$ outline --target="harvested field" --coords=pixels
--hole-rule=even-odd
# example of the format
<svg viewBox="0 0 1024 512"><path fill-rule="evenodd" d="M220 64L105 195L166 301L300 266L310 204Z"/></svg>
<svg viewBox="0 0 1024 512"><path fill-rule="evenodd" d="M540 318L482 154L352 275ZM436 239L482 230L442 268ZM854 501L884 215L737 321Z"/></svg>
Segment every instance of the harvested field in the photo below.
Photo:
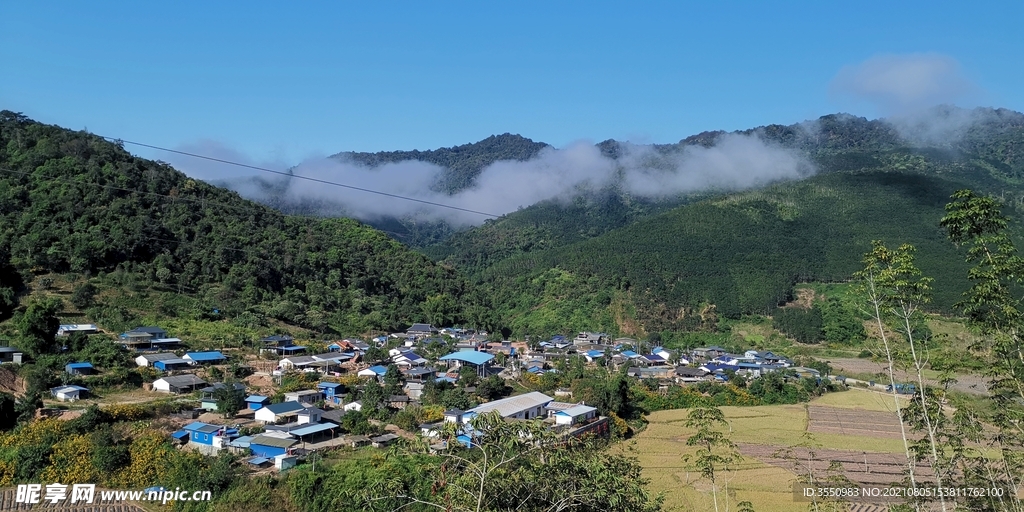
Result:
<svg viewBox="0 0 1024 512"><path fill-rule="evenodd" d="M782 450L778 447L759 445L741 444L737 446L744 456L754 458L771 465L785 469L795 474L805 474L812 473L816 479L824 479L827 475L830 464L835 462L840 465L843 475L858 485L886 485L900 482L904 477L904 469L906 465L906 458L900 454L876 453L826 449L817 449L802 447L794 447ZM918 464L916 472L919 476L926 479L931 478L932 472L928 466Z"/></svg>
<svg viewBox="0 0 1024 512"><path fill-rule="evenodd" d="M817 406L809 406L808 411L809 420L807 432L837 434L845 436L861 436L877 438L902 439L900 424L895 413Z"/></svg>

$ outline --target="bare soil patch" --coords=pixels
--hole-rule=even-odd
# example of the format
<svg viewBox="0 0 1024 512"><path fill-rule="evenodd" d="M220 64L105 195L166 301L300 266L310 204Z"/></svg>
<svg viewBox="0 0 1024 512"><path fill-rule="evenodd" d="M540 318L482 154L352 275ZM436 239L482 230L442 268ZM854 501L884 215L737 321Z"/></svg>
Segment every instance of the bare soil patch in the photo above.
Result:
<svg viewBox="0 0 1024 512"><path fill-rule="evenodd" d="M833 366L835 374L849 373L876 374L888 375L887 365L869 359L853 358L828 358L828 362ZM958 383L952 384L951 388L961 392L978 395L987 395L987 385L985 376L966 374L957 376ZM903 382L916 382L917 376L906 371L897 370L895 374L898 381ZM938 381L926 377L925 382L930 385L939 386Z"/></svg>

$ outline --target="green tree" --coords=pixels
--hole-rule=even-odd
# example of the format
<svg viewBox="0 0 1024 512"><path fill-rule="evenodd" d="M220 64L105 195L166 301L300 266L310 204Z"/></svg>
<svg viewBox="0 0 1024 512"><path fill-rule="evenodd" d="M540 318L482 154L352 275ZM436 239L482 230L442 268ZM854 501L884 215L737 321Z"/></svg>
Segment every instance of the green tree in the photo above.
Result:
<svg viewBox="0 0 1024 512"><path fill-rule="evenodd" d="M969 479L1012 489L1020 487L1024 477L1024 393L1024 303L1019 295L1024 279L1024 262L1007 230L1010 221L1001 212L996 200L968 190L960 190L954 193L940 224L955 244L967 246L966 260L974 266L967 272L972 284L958 305L972 326L980 330L992 357L987 373L990 379L989 390L997 407L989 420L997 427L999 433L989 437L989 443L1001 453L999 458L980 457L963 469ZM998 503L986 500L973 500L970 506L977 509L1012 506L1015 511L1024 509L1019 495L1008 496L1009 502ZM984 431L976 419L968 419L962 426L978 440ZM953 419L964 420L962 415Z"/></svg>
<svg viewBox="0 0 1024 512"><path fill-rule="evenodd" d="M687 438L687 445L698 447L695 455L683 457L687 462L691 462L704 478L711 482L712 496L715 510L719 511L719 502L718 489L722 471L728 472L729 466L739 461L739 456L735 446L724 433L717 429L729 424L721 410L704 400L691 410L687 417L686 426L696 431ZM728 490L726 482L724 499L728 499Z"/></svg>
<svg viewBox="0 0 1024 512"><path fill-rule="evenodd" d="M57 315L60 311L62 306L60 299L51 298L32 301L27 307L18 322L21 338L21 348L30 354L36 357L43 354L53 353L57 351L58 347L55 341L56 334L60 323Z"/></svg>
<svg viewBox="0 0 1024 512"><path fill-rule="evenodd" d="M95 296L97 292L96 288L92 283L86 282L85 283L75 286L71 294L70 302L77 308L81 310L87 309L93 305Z"/></svg>
<svg viewBox="0 0 1024 512"><path fill-rule="evenodd" d="M227 382L224 386L218 389L214 393L214 397L216 401L217 409L226 418L233 418L242 409L246 407L244 390L236 389L231 382Z"/></svg>
<svg viewBox="0 0 1024 512"><path fill-rule="evenodd" d="M389 364L386 372L383 378L384 384L384 395L389 396L398 395L403 393L404 380L405 380L397 365L393 364Z"/></svg>

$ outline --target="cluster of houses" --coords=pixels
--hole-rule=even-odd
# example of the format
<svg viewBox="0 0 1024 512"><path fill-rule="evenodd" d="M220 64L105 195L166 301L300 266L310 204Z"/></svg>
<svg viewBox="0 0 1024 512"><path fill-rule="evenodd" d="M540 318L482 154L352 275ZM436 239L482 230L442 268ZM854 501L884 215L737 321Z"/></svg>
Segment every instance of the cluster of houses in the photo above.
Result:
<svg viewBox="0 0 1024 512"><path fill-rule="evenodd" d="M137 327L118 336L121 344L137 352L136 364L165 373L151 384L154 391L178 394L199 392L201 410L216 411L220 392L228 386L244 396L245 414L262 427L262 433L241 436L238 428L193 421L172 435L181 442L209 455L224 450L247 454L251 466L288 469L307 448L342 444L385 446L399 438L394 433L375 437L337 435L343 414L363 408L359 401L345 403L343 386L326 378L346 374L384 381L390 366L397 367L405 383L404 394L384 398L388 406L398 410L418 401L427 382L456 382L468 367L479 377L523 371L538 375L554 371L552 362L569 357L582 357L588 362L627 368L628 375L678 383L727 380L729 373L754 376L794 366L789 359L768 352L748 351L739 356L719 347L701 348L681 354L658 346L647 348L636 340L586 332L572 338L557 336L535 344L487 341L474 332L456 329L437 329L428 324L415 324L406 331L376 338L369 343L358 340L342 340L328 344L324 353L311 354L287 334L261 338L260 353L279 356L274 376L291 371L320 373L326 377L313 388L286 393L282 402L273 404L269 396L247 393L244 384L210 383L193 372L196 367L225 363L227 356L217 351L175 353L169 350L180 347L182 342L159 327ZM472 447L476 434L470 420L480 414L494 412L509 420L542 420L564 435L606 434L610 425L607 418L600 417L596 408L582 403L564 402L542 393L533 392L484 403L466 411L446 410L442 422L420 426L420 435L436 440L435 449L445 449L439 433L454 428L459 443ZM77 400L89 394L84 386L64 385L50 391L59 400ZM87 375L94 370L88 361L69 363L64 370L70 375ZM97 332L95 325L62 325L58 335ZM382 349L397 337L400 345L380 355L381 360L367 361L371 349ZM441 344L443 354L432 362L422 353L438 354L436 344ZM517 362L509 369L495 363L500 354L503 361Z"/></svg>
<svg viewBox="0 0 1024 512"><path fill-rule="evenodd" d="M683 384L708 381L715 382L725 382L732 373L753 378L775 371L786 369L793 370L799 377L821 378L815 369L798 367L789 359L771 352L750 350L741 354L733 354L724 348L716 346L698 348L688 352L675 352L657 345L647 350L638 349L644 344L630 338L613 339L605 333L580 332L573 340L563 336L555 336L538 344L526 352L520 362L525 371L538 375L555 371L552 362L580 355L589 363L601 362L616 368L627 366L627 374L638 378L659 380L665 383Z"/></svg>
<svg viewBox="0 0 1024 512"><path fill-rule="evenodd" d="M600 435L608 435L609 419L598 415L597 408L580 403L557 402L554 398L539 392L531 392L485 403L466 411L456 410L445 410L442 422L421 425L421 435L427 438L438 439L448 426L453 426L456 441L469 448L476 442L479 434L470 423L472 419L480 414L495 413L507 420L535 420L540 419L549 424L552 429L565 436L581 436L585 434ZM431 446L436 450L447 448L443 440Z"/></svg>

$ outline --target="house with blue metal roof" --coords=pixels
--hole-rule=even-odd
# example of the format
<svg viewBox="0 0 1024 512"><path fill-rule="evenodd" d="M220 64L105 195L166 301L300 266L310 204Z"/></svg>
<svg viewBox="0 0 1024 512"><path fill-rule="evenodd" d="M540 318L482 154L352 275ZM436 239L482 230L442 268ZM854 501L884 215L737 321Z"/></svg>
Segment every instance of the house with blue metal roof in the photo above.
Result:
<svg viewBox="0 0 1024 512"><path fill-rule="evenodd" d="M341 396L344 391L344 387L342 384L331 382L320 382L317 387L323 393L325 400L336 404L340 404L343 397Z"/></svg>
<svg viewBox="0 0 1024 512"><path fill-rule="evenodd" d="M486 372L488 363L494 359L494 355L485 352L473 351L459 351L440 357L439 360L447 363L449 368L457 368L466 365L471 365L475 367L479 375L483 376Z"/></svg>
<svg viewBox="0 0 1024 512"><path fill-rule="evenodd" d="M266 396L258 395L251 395L244 398L247 405L247 409L252 410L258 410L264 407L270 403L270 398Z"/></svg>
<svg viewBox="0 0 1024 512"><path fill-rule="evenodd" d="M220 351L209 351L207 352L188 352L181 358L194 365L201 364L209 364L222 362L227 359Z"/></svg>
<svg viewBox="0 0 1024 512"><path fill-rule="evenodd" d="M193 443L209 446L213 446L214 440L218 433L223 433L226 429L225 427L201 422L192 422L181 429L189 433L189 441Z"/></svg>
<svg viewBox="0 0 1024 512"><path fill-rule="evenodd" d="M364 377L372 377L381 378L385 375L387 371L387 367L379 365L375 365L360 371L357 374L357 376Z"/></svg>
<svg viewBox="0 0 1024 512"><path fill-rule="evenodd" d="M284 455L288 453L291 448L298 444L297 440L290 437L281 436L257 435L249 442L249 448L253 456L270 459L279 455Z"/></svg>
<svg viewBox="0 0 1024 512"><path fill-rule="evenodd" d="M175 357L175 358L161 360L153 363L153 367L161 371L172 371L184 369L192 365L189 361L184 359Z"/></svg>
<svg viewBox="0 0 1024 512"><path fill-rule="evenodd" d="M74 375L88 375L92 373L94 369L90 362L75 362L73 363L68 363L65 367L66 373Z"/></svg>

